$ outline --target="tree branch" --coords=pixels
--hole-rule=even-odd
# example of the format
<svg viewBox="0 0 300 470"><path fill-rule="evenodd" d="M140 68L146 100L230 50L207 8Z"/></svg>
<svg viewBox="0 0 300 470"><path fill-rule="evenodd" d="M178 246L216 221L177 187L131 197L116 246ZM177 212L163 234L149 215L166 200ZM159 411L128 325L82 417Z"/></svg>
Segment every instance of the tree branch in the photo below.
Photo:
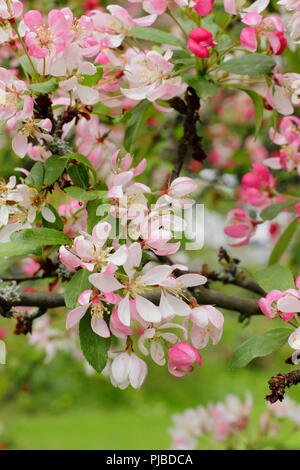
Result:
<svg viewBox="0 0 300 470"><path fill-rule="evenodd" d="M193 295L200 304L213 304L219 307L237 311L241 313L244 318L261 314L258 304L256 300L238 297L225 294L203 287L198 287L193 289ZM48 309L60 307L65 307L64 294L40 293L22 293L18 299L11 302L11 307L19 306L40 307L46 310ZM0 314L4 316L4 308L1 308L1 298L0 300ZM7 310L7 305L5 307Z"/></svg>
<svg viewBox="0 0 300 470"><path fill-rule="evenodd" d="M201 162L206 158L206 154L203 149L202 144L202 139L197 132L197 123L199 120L200 101L195 91L192 87L188 87L185 94L185 101L177 97L169 100L171 107L181 114L185 116L183 128L184 127L183 135L179 142L176 159L174 163L174 168L170 180L171 182L179 176L185 160L187 157L190 150L192 151L192 158Z"/></svg>
<svg viewBox="0 0 300 470"><path fill-rule="evenodd" d="M279 400L279 401L283 401L285 393L285 389L300 383L300 370L296 370L285 374L278 373L280 374L272 377L268 382L271 393L264 398L271 403L274 403Z"/></svg>

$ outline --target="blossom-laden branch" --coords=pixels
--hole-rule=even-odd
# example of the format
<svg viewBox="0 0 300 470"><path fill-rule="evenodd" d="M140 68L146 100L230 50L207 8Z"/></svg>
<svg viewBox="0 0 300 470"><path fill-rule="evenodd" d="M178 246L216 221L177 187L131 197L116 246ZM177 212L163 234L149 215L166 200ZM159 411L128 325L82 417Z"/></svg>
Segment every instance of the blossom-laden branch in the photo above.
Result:
<svg viewBox="0 0 300 470"><path fill-rule="evenodd" d="M278 401L283 401L285 393L285 389L300 383L300 370L296 370L285 374L280 373L272 377L268 382L271 393L266 396L266 400L270 402L270 403L274 403Z"/></svg>
<svg viewBox="0 0 300 470"><path fill-rule="evenodd" d="M257 300L238 297L221 293L204 287L200 287L193 289L193 294L198 302L202 304L212 304L218 307L240 312L243 318L247 318L253 315L261 315ZM39 307L43 307L46 309L50 309L60 307L66 307L65 303L64 294L40 293L23 292L18 299L7 302L0 298L0 314L5 317L8 317L7 311L16 306Z"/></svg>

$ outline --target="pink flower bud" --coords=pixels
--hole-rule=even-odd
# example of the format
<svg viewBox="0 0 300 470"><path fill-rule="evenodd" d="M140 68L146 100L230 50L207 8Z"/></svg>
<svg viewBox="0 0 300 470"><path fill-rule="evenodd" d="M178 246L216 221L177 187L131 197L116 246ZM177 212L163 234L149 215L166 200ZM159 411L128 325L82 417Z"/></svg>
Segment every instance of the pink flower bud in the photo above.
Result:
<svg viewBox="0 0 300 470"><path fill-rule="evenodd" d="M212 33L204 28L200 27L190 31L189 35L189 39L187 44L189 49L198 57L203 58L208 58L210 54L209 47L214 48L215 46L213 39Z"/></svg>
<svg viewBox="0 0 300 470"><path fill-rule="evenodd" d="M179 342L170 348L168 351L169 360L168 365L168 369L171 374L177 377L181 377L186 376L188 372L192 372L194 368L192 363L197 362L201 368L202 363L202 359L200 353L190 344L186 342Z"/></svg>

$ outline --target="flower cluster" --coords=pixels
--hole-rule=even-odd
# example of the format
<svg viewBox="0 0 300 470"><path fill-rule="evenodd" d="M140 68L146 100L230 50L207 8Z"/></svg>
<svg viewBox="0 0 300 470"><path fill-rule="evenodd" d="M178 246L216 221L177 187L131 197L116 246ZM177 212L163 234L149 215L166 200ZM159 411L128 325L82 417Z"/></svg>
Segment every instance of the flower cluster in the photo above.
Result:
<svg viewBox="0 0 300 470"><path fill-rule="evenodd" d="M215 444L222 443L225 448L238 450L263 448L269 445L280 430L280 420L289 419L299 429L299 416L300 408L298 404L292 400L287 398L282 402L278 402L272 405L268 404L267 410L260 415L258 425L255 431L255 442L252 442L249 431L253 400L251 395L247 394L244 403L236 395L229 395L225 396L224 401L215 403L209 402L206 407L202 406L193 409L189 408L182 413L173 415L173 425L169 432L171 439L171 449L178 450L190 450L197 449L202 437L208 436Z"/></svg>

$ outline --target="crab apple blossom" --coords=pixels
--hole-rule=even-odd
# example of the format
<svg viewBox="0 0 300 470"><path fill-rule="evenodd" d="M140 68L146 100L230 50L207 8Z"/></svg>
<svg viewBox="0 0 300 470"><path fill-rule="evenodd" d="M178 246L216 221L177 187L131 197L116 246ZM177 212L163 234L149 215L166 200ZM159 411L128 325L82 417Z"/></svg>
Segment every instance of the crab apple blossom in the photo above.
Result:
<svg viewBox="0 0 300 470"><path fill-rule="evenodd" d="M209 339L211 339L212 343L216 344L220 341L222 334L223 330L224 318L222 313L214 307L210 305L204 305L193 308L189 317L192 323L191 333L190 334L192 345L196 348L200 349L205 347L208 343Z"/></svg>
<svg viewBox="0 0 300 470"><path fill-rule="evenodd" d="M265 159L263 163L270 168L275 169L284 169L289 171L296 169L299 175L300 169L300 120L295 116L287 116L281 119L278 133L272 126L269 131L269 137L274 143L281 146L278 157L275 156Z"/></svg>
<svg viewBox="0 0 300 470"><path fill-rule="evenodd" d="M241 31L240 37L241 45L246 49L255 52L258 47L258 38L266 37L270 45L270 49L272 53L278 55L282 54L287 44L287 41L284 35L285 31L284 23L275 15L264 18L259 14L255 12L250 12L243 16L242 21L244 23L248 26Z"/></svg>
<svg viewBox="0 0 300 470"><path fill-rule="evenodd" d="M300 100L300 75L296 73L287 73L283 74L276 72L273 76L273 82L272 86L267 89L266 98L267 101L270 106L281 114L286 115L292 114L294 110L294 106L299 106Z"/></svg>
<svg viewBox="0 0 300 470"><path fill-rule="evenodd" d="M170 373L176 377L182 377L193 371L194 367L193 364L196 363L201 367L202 363L202 359L200 354L193 346L186 342L178 342L168 350L168 358L169 356L168 365L168 369Z"/></svg>
<svg viewBox="0 0 300 470"><path fill-rule="evenodd" d="M91 327L94 332L100 336L106 338L110 336L110 332L106 322L103 318L103 315L107 309L103 304L100 297L98 293L91 290L86 290L80 294L78 300L79 306L69 311L67 316L66 325L67 328L71 328L77 324L90 308L91 310Z"/></svg>
<svg viewBox="0 0 300 470"><path fill-rule="evenodd" d="M112 226L106 222L100 222L93 228L92 235L82 232L82 234L74 239L74 245L70 250L61 245L60 252L60 259L66 266L71 271L79 267L84 268L92 272L95 267L101 268L102 272L107 273L113 273L116 269L116 267L125 263L127 256L127 249L125 245L121 246L116 250L112 247L106 246L106 242L109 236Z"/></svg>
<svg viewBox="0 0 300 470"><path fill-rule="evenodd" d="M213 40L213 36L211 32L202 27L191 30L189 34L189 39L187 45L193 54L200 58L207 58L210 56L210 52L209 48L214 48L215 44Z"/></svg>
<svg viewBox="0 0 300 470"><path fill-rule="evenodd" d="M183 93L186 89L186 85L182 83L181 77L172 77L172 73L174 66L171 61L172 53L170 49L163 55L155 51L139 52L133 51L124 69L124 79L128 82L129 88L122 87L121 91L127 98L138 101L144 99L154 102L159 99L168 100Z"/></svg>
<svg viewBox="0 0 300 470"><path fill-rule="evenodd" d="M3 20L7 20L15 18L18 18L22 15L23 11L23 4L21 1L15 0L8 0L10 1L5 0L1 0L0 5L0 18Z"/></svg>
<svg viewBox="0 0 300 470"><path fill-rule="evenodd" d="M251 237L255 234L257 222L250 217L243 209L237 208L232 210L228 212L227 216L229 224L224 229L224 233L228 236L234 238L241 239L236 243L232 243L231 246L241 246L245 245L249 243Z"/></svg>
<svg viewBox="0 0 300 470"><path fill-rule="evenodd" d="M243 175L242 180L242 184L239 193L240 197L251 205L255 207L263 207L269 203L269 201L272 196L272 191L276 185L276 180L267 168L262 164L257 162L252 164L252 171Z"/></svg>
<svg viewBox="0 0 300 470"><path fill-rule="evenodd" d="M284 321L288 321L296 315L296 313L300 311L300 292L295 289L289 289L282 292L278 290L273 290L267 294L265 298L261 298L259 301L259 306L263 314L270 318L274 318L278 316Z"/></svg>

